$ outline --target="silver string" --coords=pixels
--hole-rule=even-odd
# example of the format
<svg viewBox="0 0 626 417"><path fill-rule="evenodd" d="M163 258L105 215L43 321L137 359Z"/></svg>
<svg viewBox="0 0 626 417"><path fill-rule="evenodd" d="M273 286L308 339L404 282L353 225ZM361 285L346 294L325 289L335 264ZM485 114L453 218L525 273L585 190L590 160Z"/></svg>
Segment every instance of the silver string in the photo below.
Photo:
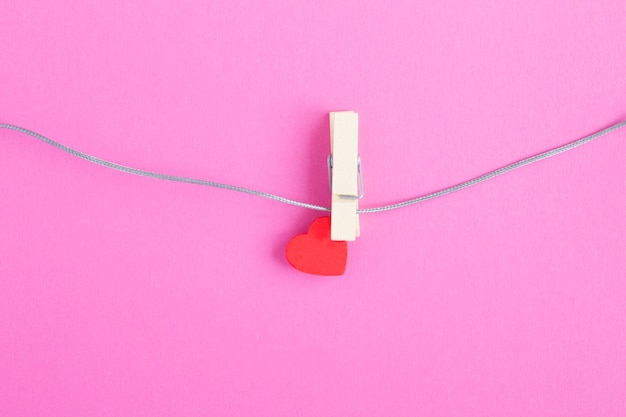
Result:
<svg viewBox="0 0 626 417"><path fill-rule="evenodd" d="M131 174L158 179L199 185L217 188L244 193L299 207L315 210L329 212L330 208L318 205L301 202L276 195L243 187L216 182L152 172L125 166L98 158L70 148L33 131L12 124L0 123L0 128L16 131L42 141L74 156L105 167ZM392 204L379 207L358 209L357 213L372 213L392 210L420 203L458 191L483 182L516 169L570 150L620 129L626 125L626 121L622 121L607 128L580 139L518 161L456 185L411 199Z"/></svg>
<svg viewBox="0 0 626 417"><path fill-rule="evenodd" d="M580 139L535 155L518 161L453 186L408 200L380 207L360 209L358 213L372 213L392 210L416 204L455 192L483 182L516 169L542 160L573 149L601 137L606 135L626 126L626 121L622 121L607 128Z"/></svg>
<svg viewBox="0 0 626 417"><path fill-rule="evenodd" d="M158 173L143 170L125 166L95 157L73 149L59 143L33 131L17 126L9 124L0 124L0 128L12 130L32 137L40 140L74 156L105 167L131 174L158 179L199 185L217 188L244 193L277 201L283 203L314 210L325 211L330 211L330 209L322 206L301 202L276 195L243 187L210 181Z"/></svg>

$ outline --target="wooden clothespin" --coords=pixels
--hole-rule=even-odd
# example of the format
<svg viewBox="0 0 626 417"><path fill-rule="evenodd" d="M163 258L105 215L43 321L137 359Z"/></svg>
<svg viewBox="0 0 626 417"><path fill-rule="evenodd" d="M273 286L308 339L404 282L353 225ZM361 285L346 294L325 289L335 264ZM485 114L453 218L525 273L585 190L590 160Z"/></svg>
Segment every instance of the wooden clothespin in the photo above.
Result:
<svg viewBox="0 0 626 417"><path fill-rule="evenodd" d="M328 159L329 178L332 196L331 207L331 241L353 241L360 235L358 211L358 201L363 194L360 159L358 152L358 114L352 111L330 112L330 136L331 154Z"/></svg>

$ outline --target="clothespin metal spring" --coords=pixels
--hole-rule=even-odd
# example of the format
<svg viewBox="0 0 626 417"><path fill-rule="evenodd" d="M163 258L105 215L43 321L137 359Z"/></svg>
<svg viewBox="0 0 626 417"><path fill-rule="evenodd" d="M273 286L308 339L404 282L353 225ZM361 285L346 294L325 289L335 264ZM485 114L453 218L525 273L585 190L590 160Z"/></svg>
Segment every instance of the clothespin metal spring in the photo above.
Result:
<svg viewBox="0 0 626 417"><path fill-rule="evenodd" d="M339 197L343 199L354 200L358 200L362 199L364 194L363 185L361 165L361 160L360 155L357 155L357 167L358 179L359 195L353 195L339 194ZM332 178L333 158L330 154L327 159L329 187L332 193Z"/></svg>

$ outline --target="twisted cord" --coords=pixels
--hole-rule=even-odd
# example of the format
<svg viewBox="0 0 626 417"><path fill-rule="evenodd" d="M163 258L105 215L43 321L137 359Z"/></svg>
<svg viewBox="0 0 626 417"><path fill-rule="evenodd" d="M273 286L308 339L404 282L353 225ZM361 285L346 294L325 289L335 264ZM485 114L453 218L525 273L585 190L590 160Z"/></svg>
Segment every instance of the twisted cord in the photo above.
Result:
<svg viewBox="0 0 626 417"><path fill-rule="evenodd" d="M302 202L276 195L243 187L211 181L158 173L129 167L95 157L68 147L33 131L12 124L0 123L1 128L15 131L42 141L59 149L71 155L99 165L126 173L163 180L187 183L233 191L273 200L282 203L313 210L329 212L330 208L318 205ZM424 195L396 203L379 207L358 209L357 213L373 213L393 210L424 202L436 198L470 187L511 171L570 150L620 129L626 125L626 121L622 121L607 128L580 139L518 161L456 185Z"/></svg>

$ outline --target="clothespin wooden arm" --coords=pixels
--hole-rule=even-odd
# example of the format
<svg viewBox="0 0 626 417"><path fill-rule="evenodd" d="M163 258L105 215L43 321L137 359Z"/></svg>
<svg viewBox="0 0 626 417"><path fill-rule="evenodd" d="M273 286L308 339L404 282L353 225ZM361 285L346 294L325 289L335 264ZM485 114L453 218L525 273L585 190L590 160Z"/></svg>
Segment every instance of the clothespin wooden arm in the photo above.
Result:
<svg viewBox="0 0 626 417"><path fill-rule="evenodd" d="M329 166L331 174L331 240L340 241L353 241L360 235L358 213L358 200L362 194L359 182L360 172L358 150L358 114L352 111L330 112L330 132L331 154L329 161Z"/></svg>

